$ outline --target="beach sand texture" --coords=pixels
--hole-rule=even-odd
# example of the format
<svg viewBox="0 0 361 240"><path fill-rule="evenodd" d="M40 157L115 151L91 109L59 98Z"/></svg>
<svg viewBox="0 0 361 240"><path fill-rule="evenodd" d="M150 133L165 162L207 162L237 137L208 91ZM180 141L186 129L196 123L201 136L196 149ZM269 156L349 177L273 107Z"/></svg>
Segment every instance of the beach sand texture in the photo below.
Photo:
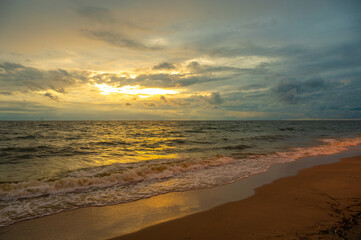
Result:
<svg viewBox="0 0 361 240"><path fill-rule="evenodd" d="M256 194L244 200L228 203L204 212L199 213L150 227L134 233L114 238L118 240L125 239L265 239L361 239L360 217L361 213L361 156L341 160L343 161L337 163L319 166L303 170L296 176L288 177L280 179L256 189Z"/></svg>

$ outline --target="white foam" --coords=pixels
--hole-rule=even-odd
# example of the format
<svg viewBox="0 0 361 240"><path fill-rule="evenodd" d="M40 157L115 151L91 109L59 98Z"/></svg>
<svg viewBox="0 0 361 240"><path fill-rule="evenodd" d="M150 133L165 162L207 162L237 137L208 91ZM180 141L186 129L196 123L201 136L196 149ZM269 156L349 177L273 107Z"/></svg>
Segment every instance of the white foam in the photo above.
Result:
<svg viewBox="0 0 361 240"><path fill-rule="evenodd" d="M36 180L25 182L1 184L0 187L0 200L5 201L14 200L22 198L31 198L46 195L63 194L73 192L91 190L124 184L148 180L168 178L184 172L191 171L201 170L208 167L223 165L234 161L233 158L223 156L206 159L196 159L167 163L166 162L153 164L152 163L146 164L142 163L136 164L116 164L108 166L104 168L95 168L88 170L82 170L71 173L70 176L53 181L42 181Z"/></svg>
<svg viewBox="0 0 361 240"><path fill-rule="evenodd" d="M228 183L265 171L274 164L294 161L300 158L321 155L329 155L345 151L349 146L361 145L361 137L345 139L323 139L320 145L311 147L295 148L285 152L277 152L265 155L255 155L240 159L223 156L219 156L203 159L178 159L158 160L139 163L115 164L103 167L79 170L71 173L64 178L52 181L33 181L14 184L2 184L0 192L0 203L7 205L0 211L0 227L17 221L55 213L67 209L77 208L83 206L99 206L132 201L172 191L182 191L209 187Z"/></svg>

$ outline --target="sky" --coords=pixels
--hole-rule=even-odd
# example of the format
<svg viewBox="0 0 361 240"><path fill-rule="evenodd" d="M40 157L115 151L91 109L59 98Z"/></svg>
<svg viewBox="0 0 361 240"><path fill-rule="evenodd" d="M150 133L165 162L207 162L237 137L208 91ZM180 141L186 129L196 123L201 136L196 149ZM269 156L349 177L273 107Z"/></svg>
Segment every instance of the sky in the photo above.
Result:
<svg viewBox="0 0 361 240"><path fill-rule="evenodd" d="M222 0L185 0L181 1L163 0L62 0L0 0L0 120L220 120L319 119L361 119L361 1L343 0L305 0L301 1L285 0Z"/></svg>

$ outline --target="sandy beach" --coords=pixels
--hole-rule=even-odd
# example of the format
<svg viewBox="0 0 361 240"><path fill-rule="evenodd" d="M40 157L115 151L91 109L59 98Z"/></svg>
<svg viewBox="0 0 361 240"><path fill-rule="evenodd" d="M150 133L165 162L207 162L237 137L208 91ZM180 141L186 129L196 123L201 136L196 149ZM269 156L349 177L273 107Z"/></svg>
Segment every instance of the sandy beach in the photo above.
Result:
<svg viewBox="0 0 361 240"><path fill-rule="evenodd" d="M319 166L303 170L296 176L286 177L256 189L256 194L244 200L228 203L204 212L199 213L150 227L134 233L116 238L117 240L126 239L361 239L360 219L361 215L361 156L341 160L341 162Z"/></svg>

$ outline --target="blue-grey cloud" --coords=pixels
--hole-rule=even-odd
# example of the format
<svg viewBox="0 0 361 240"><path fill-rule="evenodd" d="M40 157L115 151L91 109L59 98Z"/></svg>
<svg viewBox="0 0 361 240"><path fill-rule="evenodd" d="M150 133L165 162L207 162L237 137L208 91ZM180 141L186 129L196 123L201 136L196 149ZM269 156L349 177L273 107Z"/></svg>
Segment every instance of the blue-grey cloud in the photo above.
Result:
<svg viewBox="0 0 361 240"><path fill-rule="evenodd" d="M110 23L114 22L115 20L112 14L109 9L103 7L87 6L77 6L77 7L73 9L81 16L86 18L92 21L98 22L103 24Z"/></svg>
<svg viewBox="0 0 361 240"><path fill-rule="evenodd" d="M200 98L209 104L214 105L218 105L224 103L224 101L220 94L221 93L216 92L212 92L210 96L200 96Z"/></svg>
<svg viewBox="0 0 361 240"><path fill-rule="evenodd" d="M8 92L24 92L33 91L46 90L50 89L60 93L65 93L64 88L74 85L78 81L82 81L86 79L85 77L80 74L74 74L62 69L54 70L42 70L35 68L31 67L27 67L23 65L9 62L0 63L0 85L2 90L6 90Z"/></svg>
<svg viewBox="0 0 361 240"><path fill-rule="evenodd" d="M83 35L95 40L101 41L113 46L121 48L125 48L133 50L145 51L154 50L161 50L165 48L163 46L146 44L136 39L129 37L122 33L114 32L116 31L97 30L83 29L81 32Z"/></svg>
<svg viewBox="0 0 361 240"><path fill-rule="evenodd" d="M21 113L28 114L32 114L38 112L50 112L54 110L54 108L53 107L45 106L39 103L30 101L8 101L6 102L0 102L0 113L9 113L14 112L19 114Z"/></svg>
<svg viewBox="0 0 361 240"><path fill-rule="evenodd" d="M301 82L296 79L282 79L277 82L276 86L272 89L274 93L278 95L280 99L288 103L296 103L301 100L309 98L311 93L318 92L322 90L326 90L328 85L323 79L319 78L311 79Z"/></svg>
<svg viewBox="0 0 361 240"><path fill-rule="evenodd" d="M176 68L174 64L166 62L161 62L163 63L159 63L159 64L154 66L153 69L160 70L169 70L174 69Z"/></svg>

